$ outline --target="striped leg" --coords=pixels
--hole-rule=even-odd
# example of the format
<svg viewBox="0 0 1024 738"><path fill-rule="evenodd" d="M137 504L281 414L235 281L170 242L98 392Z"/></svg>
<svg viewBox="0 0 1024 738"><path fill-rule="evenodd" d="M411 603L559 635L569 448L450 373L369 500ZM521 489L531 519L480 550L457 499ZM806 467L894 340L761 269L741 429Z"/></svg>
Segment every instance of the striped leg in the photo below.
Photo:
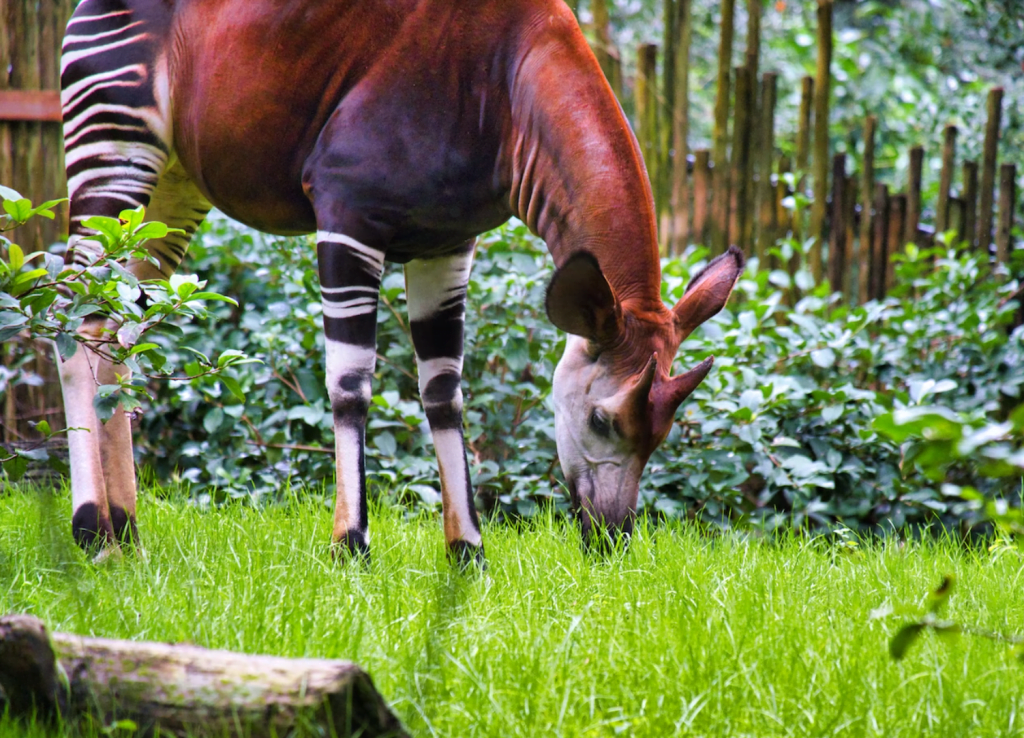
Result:
<svg viewBox="0 0 1024 738"><path fill-rule="evenodd" d="M333 531L333 543L355 555L368 556L369 539L364 461L366 420L371 398L371 385L376 356L376 311L384 258L383 251L363 244L341 233L319 230L316 235L326 343L326 382L334 419L337 489Z"/></svg>
<svg viewBox="0 0 1024 738"><path fill-rule="evenodd" d="M122 5L110 0L86 0L78 6L69 24L62 57L62 96L71 216L68 260L84 267L100 256L99 247L81 223L94 214L115 217L123 209L149 205L149 217L186 229L190 236L210 207L172 159L165 67L157 34ZM120 410L105 424L100 422L92 405L98 384L113 384L125 371L82 345L67 361L58 360L68 426L81 429L68 432L74 513L72 524L75 539L84 547L102 546L106 552L118 551L118 543L135 536L136 487L130 421ZM189 238L173 236L147 246L160 261L159 270L145 262L131 263L127 267L142 279L171 275L182 259ZM81 334L100 339L111 327L106 319L97 316L82 325Z"/></svg>
<svg viewBox="0 0 1024 738"><path fill-rule="evenodd" d="M483 561L483 546L469 472L463 429L461 376L463 363L463 340L466 291L476 242L470 241L457 253L439 258L415 260L407 264L405 270L409 318L419 372L419 387L424 408L430 425L440 472L445 536L450 556L461 564Z"/></svg>

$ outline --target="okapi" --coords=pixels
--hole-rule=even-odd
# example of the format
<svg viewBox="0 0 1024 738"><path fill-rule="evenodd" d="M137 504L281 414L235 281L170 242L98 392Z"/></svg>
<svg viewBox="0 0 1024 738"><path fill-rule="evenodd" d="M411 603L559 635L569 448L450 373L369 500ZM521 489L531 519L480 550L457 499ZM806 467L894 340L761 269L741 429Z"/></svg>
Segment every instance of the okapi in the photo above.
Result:
<svg viewBox="0 0 1024 738"><path fill-rule="evenodd" d="M653 197L637 142L571 12L561 0L84 0L74 12L64 39L61 76L71 220L68 257L89 264L99 248L82 222L93 215L115 216L125 207L147 206L147 217L184 230L146 246L159 265L141 259L127 265L140 279L166 279L179 267L192 234L213 205L245 224L277 235L316 233L326 347L326 382L334 418L337 490L332 540L356 554L369 552L363 442L375 363L376 304L384 261L404 263L409 315L423 402L435 445L442 487L444 532L450 553L461 560L482 560L483 551L463 435L461 378L465 300L476 236L516 216L545 241L557 267L547 293L546 310L553 324L570 335L552 380L559 460L584 534L596 523L631 531L642 470L671 427L675 410L709 372L712 358L678 377L668 376L680 341L724 306L745 262L735 247L709 263L671 310L663 304ZM135 530L136 490L130 421L121 410L103 425L92 408L97 386L126 371L87 349L59 364L69 428L72 481L74 537L81 545L116 550ZM94 318L80 329L92 339L110 330L107 318Z"/></svg>

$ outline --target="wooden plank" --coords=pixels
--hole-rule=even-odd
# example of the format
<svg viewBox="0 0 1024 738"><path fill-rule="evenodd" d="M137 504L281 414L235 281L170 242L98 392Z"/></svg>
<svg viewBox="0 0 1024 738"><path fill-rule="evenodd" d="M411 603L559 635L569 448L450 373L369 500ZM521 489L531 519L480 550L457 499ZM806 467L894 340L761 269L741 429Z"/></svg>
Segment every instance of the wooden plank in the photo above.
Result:
<svg viewBox="0 0 1024 738"><path fill-rule="evenodd" d="M810 214L809 237L815 239L810 254L810 267L815 283L821 282L824 277L822 253L823 249L823 230L827 207L829 156L829 100L831 75L830 71L833 45L833 0L818 0L817 15L817 29L818 51L814 90L814 134L812 166L813 170L813 200Z"/></svg>
<svg viewBox="0 0 1024 738"><path fill-rule="evenodd" d="M1009 264L1010 253L1012 246L1012 231L1014 220L1014 211L1016 203L1016 165L1011 163L1005 163L1000 166L998 213L996 241L996 259L998 263Z"/></svg>
<svg viewBox="0 0 1024 738"><path fill-rule="evenodd" d="M957 129L956 125L950 124L945 127L943 137L942 164L941 168L939 190L936 208L936 235L945 232L949 227L949 219L948 206L955 162L955 156Z"/></svg>
<svg viewBox="0 0 1024 738"><path fill-rule="evenodd" d="M993 219L997 152L1001 119L1002 100L1004 92L1003 88L996 87L991 90L988 97L986 131L984 141L979 204L977 219L977 246L984 253L989 253L992 239L992 223Z"/></svg>

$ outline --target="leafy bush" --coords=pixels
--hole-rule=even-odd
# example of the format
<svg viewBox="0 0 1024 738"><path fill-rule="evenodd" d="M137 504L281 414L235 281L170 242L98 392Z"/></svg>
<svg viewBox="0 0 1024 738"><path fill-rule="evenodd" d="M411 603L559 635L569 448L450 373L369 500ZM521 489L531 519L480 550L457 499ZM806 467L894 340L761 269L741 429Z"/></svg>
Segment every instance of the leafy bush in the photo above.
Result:
<svg viewBox="0 0 1024 738"><path fill-rule="evenodd" d="M912 246L897 259L897 288L887 300L851 308L819 286L791 308L781 299L788 275L749 268L732 305L683 345L677 372L714 353L717 367L681 410L669 439L651 460L642 488L641 506L668 516L697 515L721 525L820 525L835 522L880 530L932 522L953 525L973 512L907 464L899 442L879 433L873 423L884 414L946 398L957 411L1001 420L1020 401L1024 375L1019 330L1010 334L1017 282L992 273L974 257L945 250L926 252ZM331 415L324 387L321 324L314 251L309 240L266 238L217 218L194 247L191 264L212 289L238 297L239 306L213 306L207 319L182 326L183 339L162 349L176 362L192 351L208 354L231 345L263 362L228 368L220 377L189 386L173 382L157 389L153 409L144 415L139 433L142 458L162 478L179 478L206 500L273 495L293 483L333 489ZM550 262L542 245L518 224L488 234L480 245L470 288L465 377L467 435L481 507L526 516L546 502L563 509L548 393L561 342L541 311ZM385 275L378 320L380 358L368 431L368 472L379 494L428 506L439 504L436 467L415 381L415 363L405 317L403 276L394 266ZM666 301L673 304L708 253L697 249L664 264ZM1010 491L1009 482L974 478L966 467L957 471L989 495ZM812 289L807 273L797 279Z"/></svg>
<svg viewBox="0 0 1024 738"><path fill-rule="evenodd" d="M193 277L174 276L169 280L141 282L121 266L129 258L151 260L144 248L146 240L165 237L171 229L159 222L144 223L144 208L123 211L119 218L91 217L84 224L96 232L94 240L100 248L95 259L83 268L66 265L62 255L45 252L26 254L19 245L0 235L0 314L0 342L6 342L22 334L51 343L66 361L86 342L92 350L131 369L134 375L120 378L117 384L98 386L94 404L100 419L107 420L119 406L129 413L140 407L140 397L146 397L149 379L169 377L177 364L168 363L158 344L150 342L153 336L174 326L167 320L205 317L204 302L214 300L233 302L230 298L202 290L203 284ZM21 477L30 461L49 462L61 471L67 471L59 459L49 459L44 442L64 430L53 430L45 420L35 425L43 438L32 446L0 451L4 474L13 479ZM54 218L52 208L62 200L52 200L36 206L12 189L0 186L3 214L0 218L0 233L7 232L35 217ZM34 381L26 366L35 349L16 346L12 362L0 375L0 395L18 383ZM226 350L215 362L205 356L194 357L188 367L190 376L212 375L229 366L248 361L240 352ZM90 315L104 315L113 326L101 336L88 338L77 332Z"/></svg>

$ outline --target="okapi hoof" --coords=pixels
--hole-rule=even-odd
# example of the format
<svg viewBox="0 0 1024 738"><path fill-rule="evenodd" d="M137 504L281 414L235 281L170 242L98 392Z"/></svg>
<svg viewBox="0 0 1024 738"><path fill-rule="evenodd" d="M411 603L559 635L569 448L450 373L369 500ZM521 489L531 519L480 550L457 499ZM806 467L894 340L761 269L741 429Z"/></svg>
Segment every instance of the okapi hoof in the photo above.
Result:
<svg viewBox="0 0 1024 738"><path fill-rule="evenodd" d="M365 535L358 531L350 531L332 543L331 548L332 558L338 562L345 562L353 560L368 565L370 561L370 549Z"/></svg>
<svg viewBox="0 0 1024 738"><path fill-rule="evenodd" d="M465 541L458 540L448 543L447 554L450 563L462 571L473 569L485 571L487 567L483 546L469 543Z"/></svg>
<svg viewBox="0 0 1024 738"><path fill-rule="evenodd" d="M137 525L134 516L130 515L122 508L118 506L111 506L110 511L111 522L114 532L115 538L122 547L126 547L130 550L141 550L140 540Z"/></svg>

